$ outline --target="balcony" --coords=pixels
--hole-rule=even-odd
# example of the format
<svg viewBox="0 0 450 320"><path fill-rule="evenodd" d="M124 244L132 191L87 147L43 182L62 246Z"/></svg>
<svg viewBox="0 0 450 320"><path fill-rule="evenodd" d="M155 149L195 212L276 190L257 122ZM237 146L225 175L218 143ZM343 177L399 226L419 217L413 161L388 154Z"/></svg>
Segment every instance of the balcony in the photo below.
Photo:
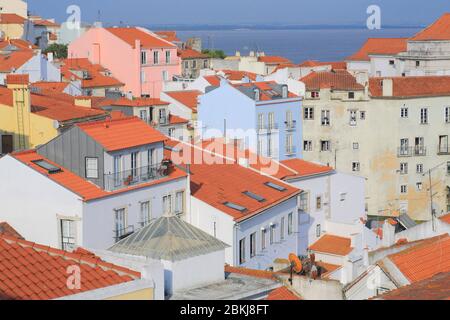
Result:
<svg viewBox="0 0 450 320"><path fill-rule="evenodd" d="M439 145L438 147L437 154L440 155L450 155L450 145Z"/></svg>
<svg viewBox="0 0 450 320"><path fill-rule="evenodd" d="M263 125L258 125L258 126L257 130L259 134L261 134L273 132L278 130L279 128L278 124L272 123L273 124Z"/></svg>
<svg viewBox="0 0 450 320"><path fill-rule="evenodd" d="M422 156L426 156L426 147L420 146L415 146L413 147L399 147L397 153L398 157L403 157Z"/></svg>
<svg viewBox="0 0 450 320"><path fill-rule="evenodd" d="M105 190L109 191L113 191L139 184L151 181L160 179L168 176L170 164L167 163L163 164L147 166L123 171L117 173L109 174L105 174L104 177Z"/></svg>
<svg viewBox="0 0 450 320"><path fill-rule="evenodd" d="M296 128L296 121L294 120L292 121L285 121L286 130L291 131L295 130Z"/></svg>
<svg viewBox="0 0 450 320"><path fill-rule="evenodd" d="M134 226L129 226L122 229L114 230L114 236L115 242L117 242L127 237L133 233L134 233Z"/></svg>
<svg viewBox="0 0 450 320"><path fill-rule="evenodd" d="M287 146L285 152L286 150L285 154L289 156L294 155L297 153L297 148L294 146Z"/></svg>

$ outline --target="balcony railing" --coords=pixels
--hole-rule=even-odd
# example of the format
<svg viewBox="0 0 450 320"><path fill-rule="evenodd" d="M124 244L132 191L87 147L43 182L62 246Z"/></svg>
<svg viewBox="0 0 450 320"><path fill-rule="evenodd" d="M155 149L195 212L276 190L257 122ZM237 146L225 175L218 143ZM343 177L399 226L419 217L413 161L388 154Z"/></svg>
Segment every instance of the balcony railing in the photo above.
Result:
<svg viewBox="0 0 450 320"><path fill-rule="evenodd" d="M450 155L450 145L441 145L437 147L439 148L438 149L437 154L440 155Z"/></svg>
<svg viewBox="0 0 450 320"><path fill-rule="evenodd" d="M422 156L426 156L426 147L420 146L414 146L412 147L399 147L398 150L398 157L403 157Z"/></svg>
<svg viewBox="0 0 450 320"><path fill-rule="evenodd" d="M137 168L123 171L117 173L107 174L104 175L105 190L109 191L113 191L134 185L142 183L160 179L166 177L169 173L169 164L160 164L158 165L154 165Z"/></svg>
<svg viewBox="0 0 450 320"><path fill-rule="evenodd" d="M133 233L134 233L134 226L129 226L122 229L114 230L114 236L115 242L117 242L127 237Z"/></svg>
<svg viewBox="0 0 450 320"><path fill-rule="evenodd" d="M297 150L296 146L289 146L287 147L286 148L286 155L292 155L296 154Z"/></svg>
<svg viewBox="0 0 450 320"><path fill-rule="evenodd" d="M258 130L260 132L269 132L278 130L279 128L278 124L274 123L266 125L258 125L257 131Z"/></svg>
<svg viewBox="0 0 450 320"><path fill-rule="evenodd" d="M287 130L295 130L296 128L296 121L294 120L292 121L285 121L286 129Z"/></svg>

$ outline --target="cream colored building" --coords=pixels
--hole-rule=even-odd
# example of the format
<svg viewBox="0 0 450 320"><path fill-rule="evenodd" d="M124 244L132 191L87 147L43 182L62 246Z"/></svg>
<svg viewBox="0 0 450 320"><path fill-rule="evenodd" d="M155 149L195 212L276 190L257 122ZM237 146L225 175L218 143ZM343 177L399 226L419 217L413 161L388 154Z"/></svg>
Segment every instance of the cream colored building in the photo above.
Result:
<svg viewBox="0 0 450 320"><path fill-rule="evenodd" d="M28 7L27 2L20 0L0 0L0 13L7 13L16 14L24 18L27 18L28 14Z"/></svg>
<svg viewBox="0 0 450 320"><path fill-rule="evenodd" d="M402 77L387 79L375 78L365 81L363 77L358 80L345 71L339 72L315 72L301 79L306 85L306 95L303 107L303 152L305 160L328 164L343 172L350 172L365 177L367 192L366 207L368 215L393 216L405 211L415 220L429 220L431 216L428 169L433 169L431 173L433 201L433 207L437 215L450 210L450 146L449 142L450 128L450 77Z"/></svg>

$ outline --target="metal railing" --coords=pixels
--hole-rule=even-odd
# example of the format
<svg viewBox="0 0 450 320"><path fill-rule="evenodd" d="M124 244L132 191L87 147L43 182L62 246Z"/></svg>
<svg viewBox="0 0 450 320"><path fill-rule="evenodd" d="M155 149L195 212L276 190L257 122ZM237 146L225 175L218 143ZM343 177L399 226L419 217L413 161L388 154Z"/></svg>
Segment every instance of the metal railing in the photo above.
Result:
<svg viewBox="0 0 450 320"><path fill-rule="evenodd" d="M279 129L279 128L278 124L274 123L270 123L272 124L264 125L258 125L257 129L259 132L266 131L266 132L275 131Z"/></svg>
<svg viewBox="0 0 450 320"><path fill-rule="evenodd" d="M285 121L286 129L287 130L295 130L296 128L296 121L294 120L292 121Z"/></svg>
<svg viewBox="0 0 450 320"><path fill-rule="evenodd" d="M440 155L450 155L450 145L439 145L438 147L437 154Z"/></svg>
<svg viewBox="0 0 450 320"><path fill-rule="evenodd" d="M114 236L115 242L117 242L125 238L133 233L134 233L134 226L129 226L122 229L114 230Z"/></svg>
<svg viewBox="0 0 450 320"><path fill-rule="evenodd" d="M167 176L169 169L166 165L159 164L157 165L153 165L141 167L110 174L105 174L104 177L105 190L109 191L113 191L134 185L163 178Z"/></svg>
<svg viewBox="0 0 450 320"><path fill-rule="evenodd" d="M296 154L297 150L296 146L287 146L286 149L286 155L291 155Z"/></svg>
<svg viewBox="0 0 450 320"><path fill-rule="evenodd" d="M422 156L426 156L426 147L420 146L414 146L412 147L399 147L398 150L397 155L398 153L398 157L403 157Z"/></svg>

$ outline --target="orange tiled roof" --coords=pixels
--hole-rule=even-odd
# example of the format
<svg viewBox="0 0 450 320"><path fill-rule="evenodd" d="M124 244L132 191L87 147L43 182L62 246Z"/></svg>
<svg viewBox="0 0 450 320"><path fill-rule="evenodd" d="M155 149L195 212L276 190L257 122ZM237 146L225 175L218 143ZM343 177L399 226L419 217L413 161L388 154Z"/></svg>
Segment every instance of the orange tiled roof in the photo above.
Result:
<svg viewBox="0 0 450 320"><path fill-rule="evenodd" d="M153 128L137 117L129 117L127 118L123 118L78 124L77 126L84 132L101 145L108 151L115 151L165 141L167 138L157 130Z"/></svg>
<svg viewBox="0 0 450 320"><path fill-rule="evenodd" d="M10 13L2 13L4 14L0 14L0 24L24 24L26 19L16 14Z"/></svg>
<svg viewBox="0 0 450 320"><path fill-rule="evenodd" d="M178 42L182 41L177 37L176 31L154 31L155 34L164 39L170 42Z"/></svg>
<svg viewBox="0 0 450 320"><path fill-rule="evenodd" d="M369 55L395 55L401 52L405 52L407 49L407 38L369 38L364 45L360 48L358 52L347 58L347 60L354 61L369 61L370 59Z"/></svg>
<svg viewBox="0 0 450 320"><path fill-rule="evenodd" d="M52 299L110 286L135 280L140 278L140 273L135 271L105 262L96 256L77 253L71 253L4 235L0 235L0 300L43 300ZM69 289L67 285L68 275L67 271L70 266L80 267L81 275L80 279L81 283L80 289Z"/></svg>
<svg viewBox="0 0 450 320"><path fill-rule="evenodd" d="M259 62L263 62L266 64L279 64L288 63L292 63L289 59L279 56L261 56L257 58Z"/></svg>
<svg viewBox="0 0 450 320"><path fill-rule="evenodd" d="M30 86L37 88L38 88L43 91L52 91L56 92L63 93L66 88L68 87L69 83L65 82L56 82L38 81L40 82L35 82Z"/></svg>
<svg viewBox="0 0 450 320"><path fill-rule="evenodd" d="M390 78L393 82L393 97L400 98L418 97L439 96L450 96L450 76L420 76L418 77L396 77ZM370 78L369 83L369 90L372 97L383 97L383 93L382 80L385 78Z"/></svg>
<svg viewBox="0 0 450 320"><path fill-rule="evenodd" d="M321 276L322 278L326 278L333 272L338 269L342 268L342 266L328 263L320 261L317 261L316 264L317 265L325 269L325 274L324 272Z"/></svg>
<svg viewBox="0 0 450 320"><path fill-rule="evenodd" d="M364 86L358 83L355 77L348 72L344 70L337 70L335 71L324 71L312 72L306 76L300 79L300 81L304 82L308 91L315 90L325 89L346 90L364 90Z"/></svg>
<svg viewBox="0 0 450 320"><path fill-rule="evenodd" d="M31 112L37 115L62 122L72 120L96 118L106 114L105 111L91 109L89 108L76 106L74 103L74 98L68 95L62 94L53 94L49 92L41 94L31 94ZM13 101L12 91L3 86L0 86L0 104L12 107Z"/></svg>
<svg viewBox="0 0 450 320"><path fill-rule="evenodd" d="M290 301L297 300L302 300L300 297L295 294L285 286L282 286L270 292L265 300L273 300L271 301L280 300Z"/></svg>
<svg viewBox="0 0 450 320"><path fill-rule="evenodd" d="M86 58L74 58L72 59L66 59L62 61L61 66L61 73L63 78L67 81L71 81L73 77L75 79L81 80L81 84L83 88L111 87L121 87L125 85L115 78L104 74L107 70L99 64L93 64ZM90 79L84 79L76 74L74 71L85 71L89 73Z"/></svg>
<svg viewBox="0 0 450 320"><path fill-rule="evenodd" d="M192 49L191 48L187 48L185 49L180 49L178 50L178 54L181 58L182 59L205 59L209 57L207 55L200 52Z"/></svg>
<svg viewBox="0 0 450 320"><path fill-rule="evenodd" d="M5 73L9 73L20 68L27 62L35 56L34 52L29 49L23 49L25 50L15 51L5 54L0 54L0 72Z"/></svg>
<svg viewBox="0 0 450 320"><path fill-rule="evenodd" d="M3 235L4 235L17 238L19 239L23 239L23 237L10 225L6 222L0 222L0 236Z"/></svg>
<svg viewBox="0 0 450 320"><path fill-rule="evenodd" d="M36 26L55 27L59 27L61 26L57 23L49 20L41 19L39 20L34 20L33 23Z"/></svg>
<svg viewBox="0 0 450 320"><path fill-rule="evenodd" d="M429 278L441 272L450 272L450 236L447 234L436 237L431 241L426 241L402 251L388 256L389 258L405 276L412 283Z"/></svg>
<svg viewBox="0 0 450 320"><path fill-rule="evenodd" d="M306 161L301 159L296 158L294 159L284 160L280 163L294 171L297 173L290 173L289 175L285 176L281 173L284 176L277 175L277 178L284 179L288 179L303 177L332 172L334 170L332 167L321 165Z"/></svg>
<svg viewBox="0 0 450 320"><path fill-rule="evenodd" d="M169 117L169 123L172 124L184 124L189 122L189 120L183 118L172 114L170 114Z"/></svg>
<svg viewBox="0 0 450 320"><path fill-rule="evenodd" d="M212 86L216 86L216 87L220 86L220 84L221 78L219 76L215 75L211 75L209 76L204 76L204 79Z"/></svg>
<svg viewBox="0 0 450 320"><path fill-rule="evenodd" d="M445 223L450 224L450 213L447 214L439 217L440 220Z"/></svg>
<svg viewBox="0 0 450 320"><path fill-rule="evenodd" d="M170 174L165 178L137 185L132 186L111 192L107 192L89 181L84 179L67 169L47 159L40 155L34 150L27 150L29 151L17 152L10 155L16 159L60 185L78 195L85 201L94 200L118 194L151 186L181 178L186 177L186 173L182 170L174 168ZM37 160L44 160L62 169L62 171L54 174L50 174L45 170L32 162Z"/></svg>
<svg viewBox="0 0 450 320"><path fill-rule="evenodd" d="M2 50L8 46L11 45L16 47L19 49L26 49L24 50L31 49L37 49L39 48L35 45L25 40L19 39L10 39L8 40L4 40L0 41L0 50Z"/></svg>
<svg viewBox="0 0 450 320"><path fill-rule="evenodd" d="M106 30L127 43L134 48L136 40L140 40L142 48L170 48L177 47L173 43L153 35L137 28L106 28Z"/></svg>
<svg viewBox="0 0 450 320"><path fill-rule="evenodd" d="M244 77L248 77L250 80L255 81L256 81L257 75L256 73L244 71L230 70L225 69L220 71L223 72L226 78L231 81L241 81Z"/></svg>
<svg viewBox="0 0 450 320"><path fill-rule="evenodd" d="M258 278L268 279L272 280L276 280L276 278L274 272L268 271L251 269L240 267L234 267L229 265L225 265L225 272L227 273L231 273L245 275Z"/></svg>
<svg viewBox="0 0 450 320"><path fill-rule="evenodd" d="M394 290L380 296L375 299L388 300L450 300L450 272L436 274L430 278L419 281L414 283Z"/></svg>
<svg viewBox="0 0 450 320"><path fill-rule="evenodd" d="M170 105L169 104L169 103L161 100L157 98L144 98L144 97L129 99L125 97L124 97L114 100L108 100L101 104L106 105L116 106L133 107L158 106Z"/></svg>
<svg viewBox="0 0 450 320"><path fill-rule="evenodd" d="M347 68L347 64L345 61L327 62L322 62L314 60L308 60L306 61L305 61L298 66L303 67L312 67L325 66L330 65L332 70L346 70Z"/></svg>
<svg viewBox="0 0 450 320"><path fill-rule="evenodd" d="M175 91L165 92L165 95L166 94L192 110L193 112L197 112L198 101L198 97L203 93L197 90L187 90L185 91Z"/></svg>
<svg viewBox="0 0 450 320"><path fill-rule="evenodd" d="M446 13L439 18L439 19L429 26L408 40L415 41L442 41L442 40L446 41L450 40L450 13Z"/></svg>
<svg viewBox="0 0 450 320"><path fill-rule="evenodd" d="M331 254L341 256L345 256L349 254L353 249L351 246L351 239L349 238L332 235L326 234L319 239L309 247L310 250L318 252Z"/></svg>

